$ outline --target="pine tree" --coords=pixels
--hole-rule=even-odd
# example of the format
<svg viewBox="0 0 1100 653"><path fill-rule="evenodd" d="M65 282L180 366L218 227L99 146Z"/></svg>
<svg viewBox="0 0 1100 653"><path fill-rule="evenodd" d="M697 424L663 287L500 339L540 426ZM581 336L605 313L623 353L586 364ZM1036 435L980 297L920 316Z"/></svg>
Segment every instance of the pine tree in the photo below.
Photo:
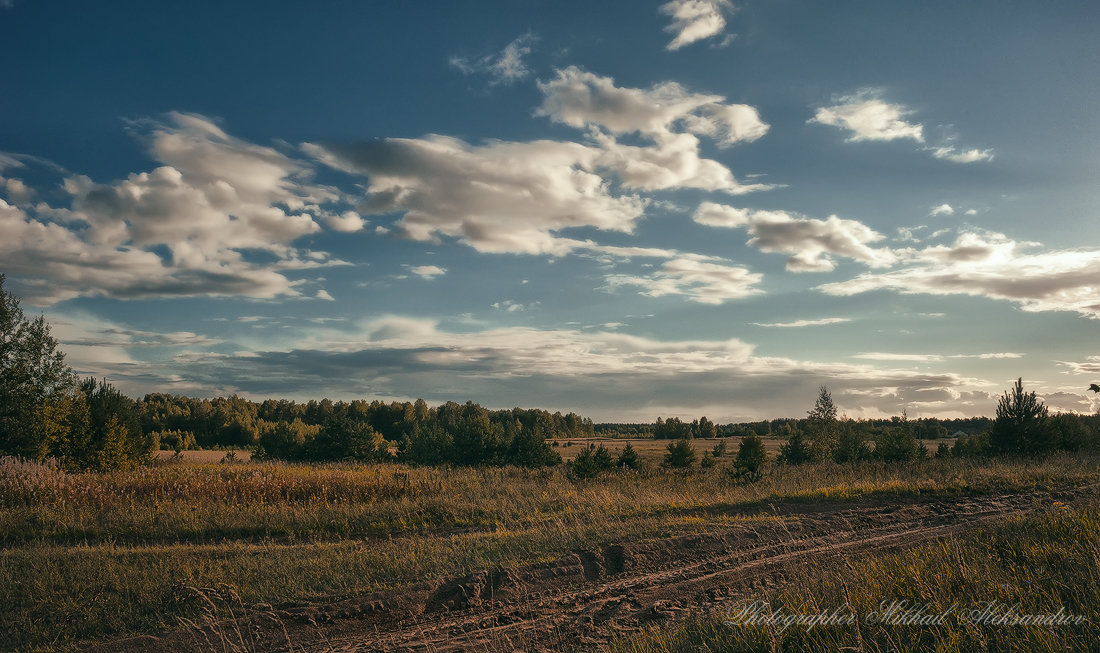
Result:
<svg viewBox="0 0 1100 653"><path fill-rule="evenodd" d="M1035 392L1024 393L1021 377L1010 391L1006 391L1000 399L996 411L996 418L990 434L990 445L995 452L1021 454L1047 452L1054 448L1054 438L1049 424L1047 407L1037 397Z"/></svg>
<svg viewBox="0 0 1100 653"><path fill-rule="evenodd" d="M690 467L696 461L696 450L692 445L690 440L686 438L682 438L668 444L667 448L668 452L664 458L664 464L667 467L680 468Z"/></svg>
<svg viewBox="0 0 1100 653"><path fill-rule="evenodd" d="M619 455L616 461L616 466L620 469L627 469L636 470L640 468L641 464L637 451L628 442Z"/></svg>

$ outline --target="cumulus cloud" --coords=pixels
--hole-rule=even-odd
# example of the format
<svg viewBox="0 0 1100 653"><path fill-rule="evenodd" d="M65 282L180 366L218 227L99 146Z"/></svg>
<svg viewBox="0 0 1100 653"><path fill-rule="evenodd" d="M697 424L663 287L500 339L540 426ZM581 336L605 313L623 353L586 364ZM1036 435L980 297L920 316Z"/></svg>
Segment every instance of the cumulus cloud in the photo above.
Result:
<svg viewBox="0 0 1100 653"><path fill-rule="evenodd" d="M940 205L933 208L930 213L931 216L949 215L953 215L955 213L955 209L949 204L945 203Z"/></svg>
<svg viewBox="0 0 1100 653"><path fill-rule="evenodd" d="M446 274L447 269L434 265L423 265L419 266L406 266L412 274L413 274L424 279L431 280L438 276Z"/></svg>
<svg viewBox="0 0 1100 653"><path fill-rule="evenodd" d="M526 34L517 38L507 45L501 52L472 59L468 57L458 56L451 57L449 61L450 65L467 75L482 74L489 76L491 84L500 84L509 85L525 78L529 75L530 71L523 59L532 52L532 44L538 39L532 34Z"/></svg>
<svg viewBox="0 0 1100 653"><path fill-rule="evenodd" d="M818 108L814 117L807 122L833 126L847 130L851 135L846 139L850 142L869 141L888 141L900 139L911 139L920 143L924 143L923 126L919 123L908 123L904 118L913 112L902 105L888 103L881 99L877 91L870 89L864 89L854 94L838 98L835 105Z"/></svg>
<svg viewBox="0 0 1100 653"><path fill-rule="evenodd" d="M1019 243L1001 234L964 232L950 245L939 245L908 253L901 268L882 273L866 273L850 280L822 285L820 289L829 294L845 296L877 290L890 290L906 294L957 295L979 296L1015 302L1025 311L1074 311L1094 319L1100 319L1100 304L1096 292L1096 281L1100 276L1100 250L1086 248L1027 252L1037 247L1037 243Z"/></svg>
<svg viewBox="0 0 1100 653"><path fill-rule="evenodd" d="M397 224L402 234L415 240L434 241L440 236L456 237L482 252L548 253L561 255L571 248L557 239L553 233L569 227L588 226L629 233L648 202L637 194L613 194L607 182L594 171L599 152L595 148L577 143L549 141L497 142L474 146L458 139L438 135L417 139L387 139L354 144L333 144L311 147L311 151L330 165L368 177L367 198L359 205L360 212L369 214L403 213Z"/></svg>
<svg viewBox="0 0 1100 653"><path fill-rule="evenodd" d="M355 232L360 231L366 227L367 222L354 211L347 211L339 215L329 216L325 221L328 227L334 231L343 232Z"/></svg>
<svg viewBox="0 0 1100 653"><path fill-rule="evenodd" d="M757 286L763 279L762 275L754 273L743 267L698 256L685 254L664 263L656 272L648 276L608 275L607 280L610 287L627 286L637 286L643 288L639 293L652 297L659 297L669 295L682 295L695 302L710 304L720 304L728 300L748 297L763 292Z"/></svg>
<svg viewBox="0 0 1100 653"><path fill-rule="evenodd" d="M163 121L143 121L133 125L161 166L105 185L80 175L69 175L63 185L71 200L71 207L53 207L43 203L22 210L0 199L0 251L11 274L29 277L22 285L30 302L49 303L82 295L104 295L124 298L181 295L239 295L264 298L301 294L281 270L307 268L336 263L321 253L300 252L291 245L295 240L321 230L317 220L337 217L326 208L342 199L335 190L311 183L309 167L275 150L236 139L202 116L172 113ZM243 252L264 252L275 260L265 265L250 262Z"/></svg>
<svg viewBox="0 0 1100 653"><path fill-rule="evenodd" d="M687 45L722 34L726 27L725 15L734 11L734 6L727 0L672 0L659 7L659 12L672 18L672 23L664 29L676 35L665 48L670 51L675 51ZM724 45L729 42L729 36L721 43Z"/></svg>
<svg viewBox="0 0 1100 653"><path fill-rule="evenodd" d="M831 216L825 220L797 217L782 211L756 211L731 207L705 201L694 214L694 221L710 226L746 228L751 236L747 243L765 252L790 254L786 268L793 271L829 271L835 268L833 257L840 256L859 261L873 267L889 266L898 259L890 249L871 247L870 243L878 242L885 237L859 222Z"/></svg>
<svg viewBox="0 0 1100 653"><path fill-rule="evenodd" d="M726 145L755 141L767 133L769 126L761 120L755 108L740 104L726 104L723 96L692 93L676 82L665 82L643 89L616 86L613 78L597 75L574 66L557 70L556 77L546 82L539 82L539 87L546 99L535 113L576 128L601 127L611 134L638 133L658 139L676 132L691 133L711 137Z"/></svg>
<svg viewBox="0 0 1100 653"><path fill-rule="evenodd" d="M396 222L398 232L413 240L434 241L442 237L456 238L483 252L563 255L577 244L559 232L576 226L630 233L652 199L642 192L682 188L698 188L735 194L768 188L767 184L740 184L723 164L699 156L700 135L728 145L760 138L768 129L750 106L725 104L720 96L694 94L671 82L648 89L617 88L613 80L572 67L559 71L554 79L539 84L545 100L536 113L586 132L585 142L541 140L526 142L491 141L474 145L453 137L432 135L417 139L392 138L360 143L310 144L303 148L330 166L367 177L366 198L357 208L363 215L400 214ZM617 139L624 134L639 135L647 144L624 144Z"/></svg>

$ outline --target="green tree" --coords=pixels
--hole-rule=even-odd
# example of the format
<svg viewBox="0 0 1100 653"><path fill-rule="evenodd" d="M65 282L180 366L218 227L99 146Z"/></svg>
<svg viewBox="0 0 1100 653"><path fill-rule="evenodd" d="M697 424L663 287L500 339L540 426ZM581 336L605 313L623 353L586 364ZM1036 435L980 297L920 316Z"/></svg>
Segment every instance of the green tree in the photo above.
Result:
<svg viewBox="0 0 1100 653"><path fill-rule="evenodd" d="M667 444L667 449L668 453L664 456L664 464L666 467L679 468L684 468L692 466L697 458L695 449L689 438L682 438Z"/></svg>
<svg viewBox="0 0 1100 653"><path fill-rule="evenodd" d="M798 465L816 461L815 454L812 444L801 430L796 430L780 448L779 456L777 462L789 465Z"/></svg>
<svg viewBox="0 0 1100 653"><path fill-rule="evenodd" d="M597 446L593 444L589 444L578 452L571 463L569 468L571 473L578 479L585 480L594 478L604 471L610 469L613 465L610 453L603 445Z"/></svg>
<svg viewBox="0 0 1100 653"><path fill-rule="evenodd" d="M767 459L767 454L764 442L760 436L753 434L742 438L734 464L737 475L748 480L753 480L758 478L760 471Z"/></svg>
<svg viewBox="0 0 1100 653"><path fill-rule="evenodd" d="M1054 449L1055 439L1049 423L1047 407L1037 397L1035 392L1023 392L1022 378L1019 378L1011 391L1006 391L1000 399L996 409L996 417L990 435L990 444L994 452L1001 453L1024 454L1044 453Z"/></svg>
<svg viewBox="0 0 1100 653"><path fill-rule="evenodd" d="M64 356L50 332L50 328L43 315L29 321L25 316L17 298L3 288L5 276L0 273L0 453L18 455L39 460L59 452L51 450L51 436L55 446L61 442L56 429L57 421L47 425L51 410L64 403L66 394L74 388L76 379L71 370L64 362ZM54 419L65 411L53 410ZM55 427L52 436L47 435L48 427Z"/></svg>
<svg viewBox="0 0 1100 653"><path fill-rule="evenodd" d="M637 452L628 442L616 459L616 466L620 469L625 469L638 470L641 466L641 462Z"/></svg>
<svg viewBox="0 0 1100 653"><path fill-rule="evenodd" d="M382 461L389 458L388 443L369 425L341 415L333 415L327 419L312 443L311 457L318 460Z"/></svg>
<svg viewBox="0 0 1100 653"><path fill-rule="evenodd" d="M907 461L917 459L920 455L919 443L905 424L901 426L886 427L884 431L877 439L874 454L876 458L887 462L896 461Z"/></svg>
<svg viewBox="0 0 1100 653"><path fill-rule="evenodd" d="M821 386L813 408L808 413L805 431L812 450L812 460L818 461L832 458L839 438L838 411L827 387Z"/></svg>
<svg viewBox="0 0 1100 653"><path fill-rule="evenodd" d="M840 463L844 463L860 461L870 459L872 455L871 447L867 444L863 430L855 426L849 420L840 425L836 446L833 452L833 461Z"/></svg>

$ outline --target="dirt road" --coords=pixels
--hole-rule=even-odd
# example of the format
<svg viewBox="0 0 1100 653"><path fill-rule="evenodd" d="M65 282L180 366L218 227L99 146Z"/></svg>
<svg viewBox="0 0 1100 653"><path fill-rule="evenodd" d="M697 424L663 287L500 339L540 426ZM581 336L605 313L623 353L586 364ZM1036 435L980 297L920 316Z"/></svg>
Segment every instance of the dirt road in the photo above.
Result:
<svg viewBox="0 0 1100 653"><path fill-rule="evenodd" d="M785 583L801 566L826 562L828 558L856 557L906 546L1019 514L1049 510L1055 501L1068 502L1098 492L1095 486L1072 491L975 497L800 504L792 503L736 511L750 519L714 532L608 546L599 550L579 551L552 562L519 568L483 570L463 577L427 582L331 604L293 607L185 633L115 642L111 650L178 650L189 647L204 648L212 641L233 640L244 650L373 651L559 650L574 647L592 650L616 635L668 623L760 595L763 589Z"/></svg>

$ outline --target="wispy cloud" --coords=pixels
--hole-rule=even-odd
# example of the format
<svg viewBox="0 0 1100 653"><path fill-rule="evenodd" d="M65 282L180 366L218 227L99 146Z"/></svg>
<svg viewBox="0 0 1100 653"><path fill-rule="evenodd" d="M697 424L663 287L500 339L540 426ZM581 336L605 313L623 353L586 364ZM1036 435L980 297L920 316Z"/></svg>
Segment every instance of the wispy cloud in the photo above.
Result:
<svg viewBox="0 0 1100 653"><path fill-rule="evenodd" d="M487 75L490 79L490 84L498 84L509 85L522 80L530 75L530 71L523 58L532 52L532 45L538 40L535 35L528 33L517 38L511 42L500 52L471 59L463 56L452 56L449 61L450 65L467 75L478 74Z"/></svg>
<svg viewBox="0 0 1100 653"><path fill-rule="evenodd" d="M759 323L750 323L756 326L778 328L797 328L813 326L819 326L851 322L851 318L832 317L834 318L806 319L789 322Z"/></svg>
<svg viewBox="0 0 1100 653"><path fill-rule="evenodd" d="M672 18L672 23L664 29L676 35L666 46L666 50L673 51L701 40L713 38L722 34L726 27L726 15L734 12L734 6L727 0L672 0L659 7L659 12ZM726 45L733 39L731 34L721 41L719 45Z"/></svg>
<svg viewBox="0 0 1100 653"><path fill-rule="evenodd" d="M610 287L627 286L642 287L641 294L652 297L675 295L684 296L693 301L706 304L720 304L732 299L740 299L764 292L758 287L764 275L752 272L745 267L694 255L683 255L666 262L655 272L648 276L610 275L606 279Z"/></svg>

